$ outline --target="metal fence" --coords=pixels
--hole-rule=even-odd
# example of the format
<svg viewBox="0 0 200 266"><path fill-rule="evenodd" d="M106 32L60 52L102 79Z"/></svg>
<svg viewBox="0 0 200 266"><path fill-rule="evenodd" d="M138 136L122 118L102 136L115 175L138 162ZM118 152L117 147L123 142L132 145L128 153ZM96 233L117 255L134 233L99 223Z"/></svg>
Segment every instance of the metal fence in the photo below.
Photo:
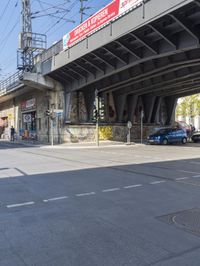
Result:
<svg viewBox="0 0 200 266"><path fill-rule="evenodd" d="M7 93L17 86L20 85L20 79L22 79L23 75L23 71L19 71L15 73L6 79L0 82L0 96L1 96Z"/></svg>
<svg viewBox="0 0 200 266"><path fill-rule="evenodd" d="M40 54L40 58L42 62L43 62L51 58L55 55L59 54L63 49L63 43L62 39L60 40L48 49L44 51L44 52Z"/></svg>

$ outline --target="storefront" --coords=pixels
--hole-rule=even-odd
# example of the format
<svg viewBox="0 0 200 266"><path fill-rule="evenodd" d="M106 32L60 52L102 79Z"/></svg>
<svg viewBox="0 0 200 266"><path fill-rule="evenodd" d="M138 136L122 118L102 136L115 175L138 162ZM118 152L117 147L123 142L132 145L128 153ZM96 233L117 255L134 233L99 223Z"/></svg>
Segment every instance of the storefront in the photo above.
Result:
<svg viewBox="0 0 200 266"><path fill-rule="evenodd" d="M22 102L21 105L21 121L19 121L19 133L23 140L24 139L37 139L37 125L36 121L37 116L36 105L36 98L33 98Z"/></svg>
<svg viewBox="0 0 200 266"><path fill-rule="evenodd" d="M6 130L8 134L8 117L7 116L3 116L1 117L0 118L0 138L2 138L2 135L4 137Z"/></svg>

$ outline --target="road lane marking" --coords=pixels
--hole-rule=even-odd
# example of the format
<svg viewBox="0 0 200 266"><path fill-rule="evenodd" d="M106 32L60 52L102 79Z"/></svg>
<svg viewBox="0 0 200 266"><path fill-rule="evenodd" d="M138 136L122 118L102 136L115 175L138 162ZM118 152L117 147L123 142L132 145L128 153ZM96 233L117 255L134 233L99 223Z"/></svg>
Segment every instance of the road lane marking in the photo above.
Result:
<svg viewBox="0 0 200 266"><path fill-rule="evenodd" d="M128 189L140 187L143 185L141 184L137 184L135 185L125 186L124 189Z"/></svg>
<svg viewBox="0 0 200 266"><path fill-rule="evenodd" d="M189 173L194 174L198 174L199 176L200 173L198 172L194 172L182 170L177 170L180 172Z"/></svg>
<svg viewBox="0 0 200 266"><path fill-rule="evenodd" d="M177 181L182 180L189 179L189 177L182 177L174 179Z"/></svg>
<svg viewBox="0 0 200 266"><path fill-rule="evenodd" d="M149 183L152 185L160 184L161 183L165 183L167 181L162 180L164 181L156 181Z"/></svg>
<svg viewBox="0 0 200 266"><path fill-rule="evenodd" d="M11 208L24 206L31 205L35 204L35 202L27 202L23 203L15 204L7 205L7 208Z"/></svg>
<svg viewBox="0 0 200 266"><path fill-rule="evenodd" d="M12 208L26 206L35 204L35 202L31 201L29 202L19 203L15 204L11 204L6 206L8 208ZM62 196L60 197L51 198L47 199L44 199L43 202L48 202L61 200L69 198L68 196ZM96 195L96 192L87 192L89 193L85 193L75 194L76 197L81 197L85 196ZM128 189L140 187L145 186L142 184L134 184L136 185L132 185L124 186L123 189ZM118 191L121 189L116 187L117 188L113 188L107 189L102 190L103 193L110 192ZM154 181L148 184L154 185L168 182L164 180L159 180L161 181ZM188 179L192 177L179 177L181 178L176 178L173 180L178 181ZM194 175L192 178L200 178L200 175ZM181 170L184 172L189 172L187 171ZM190 171L189 173L191 173Z"/></svg>
<svg viewBox="0 0 200 266"><path fill-rule="evenodd" d="M97 193L93 192L90 192L88 193L76 194L77 197L81 197L86 196L95 195Z"/></svg>
<svg viewBox="0 0 200 266"><path fill-rule="evenodd" d="M119 188L113 188L109 189L105 189L101 191L104 193L109 192L119 191L121 189Z"/></svg>
<svg viewBox="0 0 200 266"><path fill-rule="evenodd" d="M61 196L63 197L59 197L53 198L45 199L42 201L46 203L47 202L61 200L69 198L66 196Z"/></svg>

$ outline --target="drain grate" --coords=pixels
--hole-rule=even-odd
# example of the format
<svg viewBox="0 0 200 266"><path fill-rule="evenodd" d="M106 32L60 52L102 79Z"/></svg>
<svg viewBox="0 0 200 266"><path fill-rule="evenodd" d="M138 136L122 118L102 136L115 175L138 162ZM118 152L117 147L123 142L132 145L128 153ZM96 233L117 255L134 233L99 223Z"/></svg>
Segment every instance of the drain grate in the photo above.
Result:
<svg viewBox="0 0 200 266"><path fill-rule="evenodd" d="M200 209L198 208L193 208L195 209L186 210L179 212L174 213L161 216L156 218L161 221L169 224L173 224L178 227L182 229L195 235L200 237Z"/></svg>

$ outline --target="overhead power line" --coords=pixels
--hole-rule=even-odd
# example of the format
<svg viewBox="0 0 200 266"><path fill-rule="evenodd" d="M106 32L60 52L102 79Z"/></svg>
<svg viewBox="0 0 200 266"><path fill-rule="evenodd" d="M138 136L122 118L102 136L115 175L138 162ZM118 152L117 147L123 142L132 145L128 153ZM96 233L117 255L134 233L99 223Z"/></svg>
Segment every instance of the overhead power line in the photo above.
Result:
<svg viewBox="0 0 200 266"><path fill-rule="evenodd" d="M84 6L84 2L87 2L89 0L80 0L80 12L79 10L80 14L80 23L82 23L84 19L84 15L86 15L85 10L91 9L91 7L87 6L88 7Z"/></svg>
<svg viewBox="0 0 200 266"><path fill-rule="evenodd" d="M55 15L67 12L71 11L67 9L66 11L61 11L57 10L57 11L50 13L46 13L45 11L45 14L40 14L42 15L38 14L41 12L36 13L35 11L35 15L32 15L31 18L38 18L48 16Z"/></svg>
<svg viewBox="0 0 200 266"><path fill-rule="evenodd" d="M15 29L18 24L19 24L19 20L18 19L11 29L7 34L3 40L1 40L1 45L0 43L1 51L1 53L6 44L8 40L11 36L11 34Z"/></svg>
<svg viewBox="0 0 200 266"><path fill-rule="evenodd" d="M69 3L71 1L67 1L66 3L66 1L56 5L53 5L40 0L37 0L37 1L40 5L41 8L41 4L45 4L51 7L46 8L42 8L42 10L34 12L32 14L45 12L52 9L61 10L66 11L66 10L63 6Z"/></svg>
<svg viewBox="0 0 200 266"><path fill-rule="evenodd" d="M62 21L69 12L68 10L62 15L64 16L62 16L51 26L45 31L45 35L46 34L53 28ZM78 3L76 2L80 0L75 0L69 7L68 9L70 10Z"/></svg>
<svg viewBox="0 0 200 266"><path fill-rule="evenodd" d="M8 1L5 7L0 15L0 21L4 15L5 14L7 9L9 5L11 0L8 0Z"/></svg>

